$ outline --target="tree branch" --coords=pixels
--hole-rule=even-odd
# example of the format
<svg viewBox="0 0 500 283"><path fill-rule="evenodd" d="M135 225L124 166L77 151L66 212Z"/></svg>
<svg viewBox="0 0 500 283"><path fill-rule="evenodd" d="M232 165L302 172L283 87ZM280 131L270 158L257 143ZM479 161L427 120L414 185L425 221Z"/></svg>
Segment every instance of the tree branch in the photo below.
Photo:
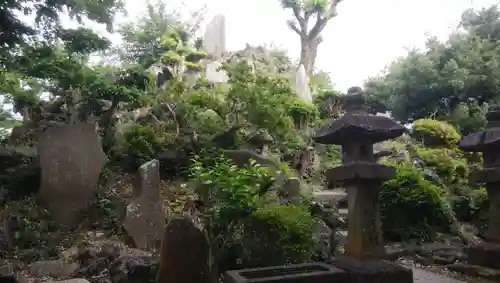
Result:
<svg viewBox="0 0 500 283"><path fill-rule="evenodd" d="M293 13L299 24L300 28L301 29L303 33L307 33L307 23L304 18L300 15L300 9L298 6L294 6L292 9ZM334 0L337 1L339 0Z"/></svg>
<svg viewBox="0 0 500 283"><path fill-rule="evenodd" d="M310 40L311 40L318 36L325 27L329 20L336 16L337 14L336 8L338 3L339 3L343 0L331 0L327 15L325 17L321 17L320 13L318 13L317 18L317 20L314 26L308 34L309 41Z"/></svg>
<svg viewBox="0 0 500 283"><path fill-rule="evenodd" d="M288 25L290 29L291 29L299 35L303 34L302 33L296 25L292 20L291 20L287 22Z"/></svg>

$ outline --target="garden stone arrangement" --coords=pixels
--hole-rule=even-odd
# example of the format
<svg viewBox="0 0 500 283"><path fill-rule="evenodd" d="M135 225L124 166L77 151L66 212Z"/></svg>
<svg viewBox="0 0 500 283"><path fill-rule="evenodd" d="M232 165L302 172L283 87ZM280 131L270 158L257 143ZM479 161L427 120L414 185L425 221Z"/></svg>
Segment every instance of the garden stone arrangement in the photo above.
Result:
<svg viewBox="0 0 500 283"><path fill-rule="evenodd" d="M297 26L290 20L289 26L302 37L299 63L274 47L248 45L237 51L226 50L226 17L220 14L208 23L203 38L195 38L203 11L193 13L193 23L183 23L163 5L148 4L147 13L137 22L130 22L119 31L124 44L113 44L86 29L65 29L52 20L62 9L107 25L118 7L116 1L82 1L80 9L53 1L40 8L29 1L5 5L8 11L2 30L15 30L5 24L22 12L39 11L41 26L16 38L17 33L1 37L0 56L4 70L0 74L0 90L10 104L0 114L0 283L247 283L258 282L421 283L500 282L500 196L498 192L500 109L496 104L497 77L497 34L489 34L484 44L481 33L498 30L500 15L495 7L479 12L468 11L463 15L464 33L409 61L397 61L390 74L344 92L335 90L327 74L313 68L322 28L336 16L336 1L325 1L324 13L304 11L289 0L284 7L298 13ZM301 18L301 13L317 15L318 26L303 30L309 17ZM87 61L97 52L107 64ZM23 117L21 122L12 117L11 109ZM470 52L471 41L478 50ZM482 57L496 59L484 63Z"/></svg>

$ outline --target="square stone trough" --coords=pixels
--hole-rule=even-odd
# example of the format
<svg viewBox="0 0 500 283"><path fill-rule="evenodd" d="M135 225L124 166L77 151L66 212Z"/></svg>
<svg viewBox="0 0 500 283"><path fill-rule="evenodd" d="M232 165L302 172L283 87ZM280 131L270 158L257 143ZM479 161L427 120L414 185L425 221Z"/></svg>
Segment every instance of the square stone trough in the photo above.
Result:
<svg viewBox="0 0 500 283"><path fill-rule="evenodd" d="M309 263L305 264L301 264L281 266L270 267L250 269L236 270L226 272L224 279L224 283L314 283L330 283L334 282L339 283L349 283L349 276L347 272L330 265L319 263Z"/></svg>
<svg viewBox="0 0 500 283"><path fill-rule="evenodd" d="M391 262L383 260L360 260L349 257L339 257L334 259L327 264L323 263L313 263L259 268L228 271L224 277L224 283L413 283L413 275L412 270Z"/></svg>

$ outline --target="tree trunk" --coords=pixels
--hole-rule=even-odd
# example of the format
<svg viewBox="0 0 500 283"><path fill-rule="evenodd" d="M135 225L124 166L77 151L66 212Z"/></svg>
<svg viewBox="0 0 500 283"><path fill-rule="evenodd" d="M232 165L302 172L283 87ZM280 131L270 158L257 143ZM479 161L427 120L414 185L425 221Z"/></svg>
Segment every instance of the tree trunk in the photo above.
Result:
<svg viewBox="0 0 500 283"><path fill-rule="evenodd" d="M309 69L310 63L311 47L310 42L307 38L307 36L302 36L301 39L301 48L300 59L299 64L303 65L306 72L307 73L311 72L310 71Z"/></svg>
<svg viewBox="0 0 500 283"><path fill-rule="evenodd" d="M30 121L31 120L30 109L26 106L22 108L22 111L23 123L26 123Z"/></svg>
<svg viewBox="0 0 500 283"><path fill-rule="evenodd" d="M311 39L307 36L301 36L301 47L300 60L300 64L304 65L305 70L307 74L309 74L313 71L319 43L321 43L320 39L316 37Z"/></svg>

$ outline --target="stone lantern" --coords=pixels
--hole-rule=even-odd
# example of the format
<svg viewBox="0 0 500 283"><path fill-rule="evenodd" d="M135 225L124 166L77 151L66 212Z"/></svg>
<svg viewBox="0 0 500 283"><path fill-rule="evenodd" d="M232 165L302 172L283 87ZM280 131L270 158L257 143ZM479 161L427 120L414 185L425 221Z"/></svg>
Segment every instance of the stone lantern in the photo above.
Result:
<svg viewBox="0 0 500 283"><path fill-rule="evenodd" d="M374 144L401 136L406 130L406 128L390 118L383 116L376 116L368 114L365 107L365 98L361 88L352 86L345 97L345 115L320 129L312 139L316 142L322 144L333 144L342 146L342 166L329 169L325 175L330 187L341 185L347 188L348 202L348 232L345 250L346 256L358 259L378 259L383 257L385 252L383 242L378 201L382 183L395 177L395 167L377 164L373 148Z"/></svg>
<svg viewBox="0 0 500 283"><path fill-rule="evenodd" d="M500 269L500 262L498 259L500 256L500 105L490 106L489 111L486 116L488 121L487 130L470 134L470 135L463 137L458 146L463 150L470 152L481 152L483 155L483 169L473 173L470 177L472 182L476 182L485 183L487 191L489 203L489 216L488 229L486 235L487 243L475 244L470 247L468 253L468 260L470 264L478 265L493 268Z"/></svg>

